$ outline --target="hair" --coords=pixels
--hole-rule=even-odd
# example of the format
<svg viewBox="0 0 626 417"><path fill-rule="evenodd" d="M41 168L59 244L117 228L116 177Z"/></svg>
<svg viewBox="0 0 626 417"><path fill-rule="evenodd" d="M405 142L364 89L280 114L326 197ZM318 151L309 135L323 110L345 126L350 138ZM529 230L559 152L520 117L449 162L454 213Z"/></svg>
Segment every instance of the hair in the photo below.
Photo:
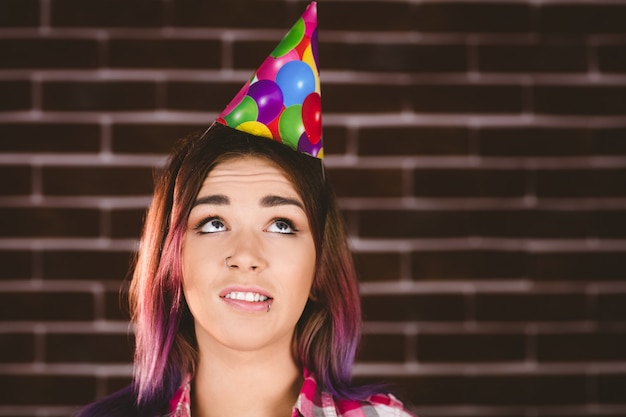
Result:
<svg viewBox="0 0 626 417"><path fill-rule="evenodd" d="M129 292L131 316L135 334L135 354L133 387L140 415L150 415L164 408L187 374L193 374L198 356L192 317L182 291L181 249L189 213L205 178L219 163L242 156L263 158L280 168L302 198L313 235L316 253L316 269L310 297L296 326L292 344L293 355L298 365L314 375L320 387L340 399L362 399L371 393L367 387L354 387L351 381L351 370L360 336L361 313L356 274L343 223L334 194L325 177L321 160L292 150L280 143L263 139L216 123L202 134L190 136L177 144L166 167L156 177L154 198L147 214Z"/></svg>

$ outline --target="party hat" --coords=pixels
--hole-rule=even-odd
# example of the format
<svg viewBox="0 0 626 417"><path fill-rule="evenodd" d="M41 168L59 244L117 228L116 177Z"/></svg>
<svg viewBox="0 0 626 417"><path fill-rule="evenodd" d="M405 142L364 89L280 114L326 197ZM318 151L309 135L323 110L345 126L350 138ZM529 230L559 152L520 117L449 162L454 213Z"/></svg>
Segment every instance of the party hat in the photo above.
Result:
<svg viewBox="0 0 626 417"><path fill-rule="evenodd" d="M318 66L317 37L317 15L316 2L312 2L289 31L218 117L217 122L254 135L279 141L293 149L323 159L323 151L321 115L321 95Z"/></svg>

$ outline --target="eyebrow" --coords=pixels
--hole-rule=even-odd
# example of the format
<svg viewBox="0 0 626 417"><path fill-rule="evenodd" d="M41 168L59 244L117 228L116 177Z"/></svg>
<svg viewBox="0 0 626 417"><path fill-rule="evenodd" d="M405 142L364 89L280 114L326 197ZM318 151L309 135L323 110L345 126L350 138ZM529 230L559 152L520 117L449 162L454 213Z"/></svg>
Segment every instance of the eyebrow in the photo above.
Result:
<svg viewBox="0 0 626 417"><path fill-rule="evenodd" d="M217 205L221 206L230 204L230 200L227 196L223 195L211 195L207 196L201 197L195 200L193 204L192 208L202 204Z"/></svg>
<svg viewBox="0 0 626 417"><path fill-rule="evenodd" d="M304 205L300 201L296 199L288 198L275 195L269 195L261 198L261 207L271 207L287 205L292 205L296 206L305 211Z"/></svg>
<svg viewBox="0 0 626 417"><path fill-rule="evenodd" d="M272 207L289 205L293 205L305 211L304 205L299 200L275 195L267 195L262 198L260 202L261 207ZM230 205L230 200L226 195L212 195L201 197L195 200L193 207L204 204L221 206Z"/></svg>

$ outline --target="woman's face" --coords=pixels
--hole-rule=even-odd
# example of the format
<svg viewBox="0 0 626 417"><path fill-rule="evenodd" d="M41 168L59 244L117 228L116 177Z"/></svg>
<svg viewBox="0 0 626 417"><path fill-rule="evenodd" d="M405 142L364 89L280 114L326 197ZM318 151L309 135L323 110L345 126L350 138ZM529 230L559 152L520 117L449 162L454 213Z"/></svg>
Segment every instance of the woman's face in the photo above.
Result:
<svg viewBox="0 0 626 417"><path fill-rule="evenodd" d="M209 173L200 190L190 214L183 243L183 290L194 320L199 347L207 346L213 351L219 347L249 351L281 346L290 349L293 332L308 299L315 271L315 245L302 200L291 183L279 168L261 158L246 157L220 163Z"/></svg>

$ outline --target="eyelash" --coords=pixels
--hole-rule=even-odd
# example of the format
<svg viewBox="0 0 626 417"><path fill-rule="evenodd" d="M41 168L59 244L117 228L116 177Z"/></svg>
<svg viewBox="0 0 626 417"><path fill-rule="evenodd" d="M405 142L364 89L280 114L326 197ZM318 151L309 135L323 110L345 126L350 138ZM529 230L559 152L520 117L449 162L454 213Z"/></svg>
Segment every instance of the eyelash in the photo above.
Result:
<svg viewBox="0 0 626 417"><path fill-rule="evenodd" d="M274 224L278 222L282 222L286 224L287 224L292 231L291 233L283 233L293 235L300 231L297 229L292 221L288 219L284 218L276 218L272 220L272 224Z"/></svg>
<svg viewBox="0 0 626 417"><path fill-rule="evenodd" d="M200 221L194 228L194 229L197 233L202 235L204 234L208 234L208 232L202 232L202 228L206 225L212 221L217 220L225 224L224 220L221 217L217 216L208 216Z"/></svg>
<svg viewBox="0 0 626 417"><path fill-rule="evenodd" d="M212 221L217 220L225 224L224 220L218 216L208 216L200 221L194 228L197 233L202 235L204 234L208 234L211 232L202 232L202 228L207 224ZM300 231L298 230L290 219L284 218L279 217L272 220L270 224L274 224L278 222L282 222L286 224L292 231L291 233L282 233L285 234L293 235Z"/></svg>

